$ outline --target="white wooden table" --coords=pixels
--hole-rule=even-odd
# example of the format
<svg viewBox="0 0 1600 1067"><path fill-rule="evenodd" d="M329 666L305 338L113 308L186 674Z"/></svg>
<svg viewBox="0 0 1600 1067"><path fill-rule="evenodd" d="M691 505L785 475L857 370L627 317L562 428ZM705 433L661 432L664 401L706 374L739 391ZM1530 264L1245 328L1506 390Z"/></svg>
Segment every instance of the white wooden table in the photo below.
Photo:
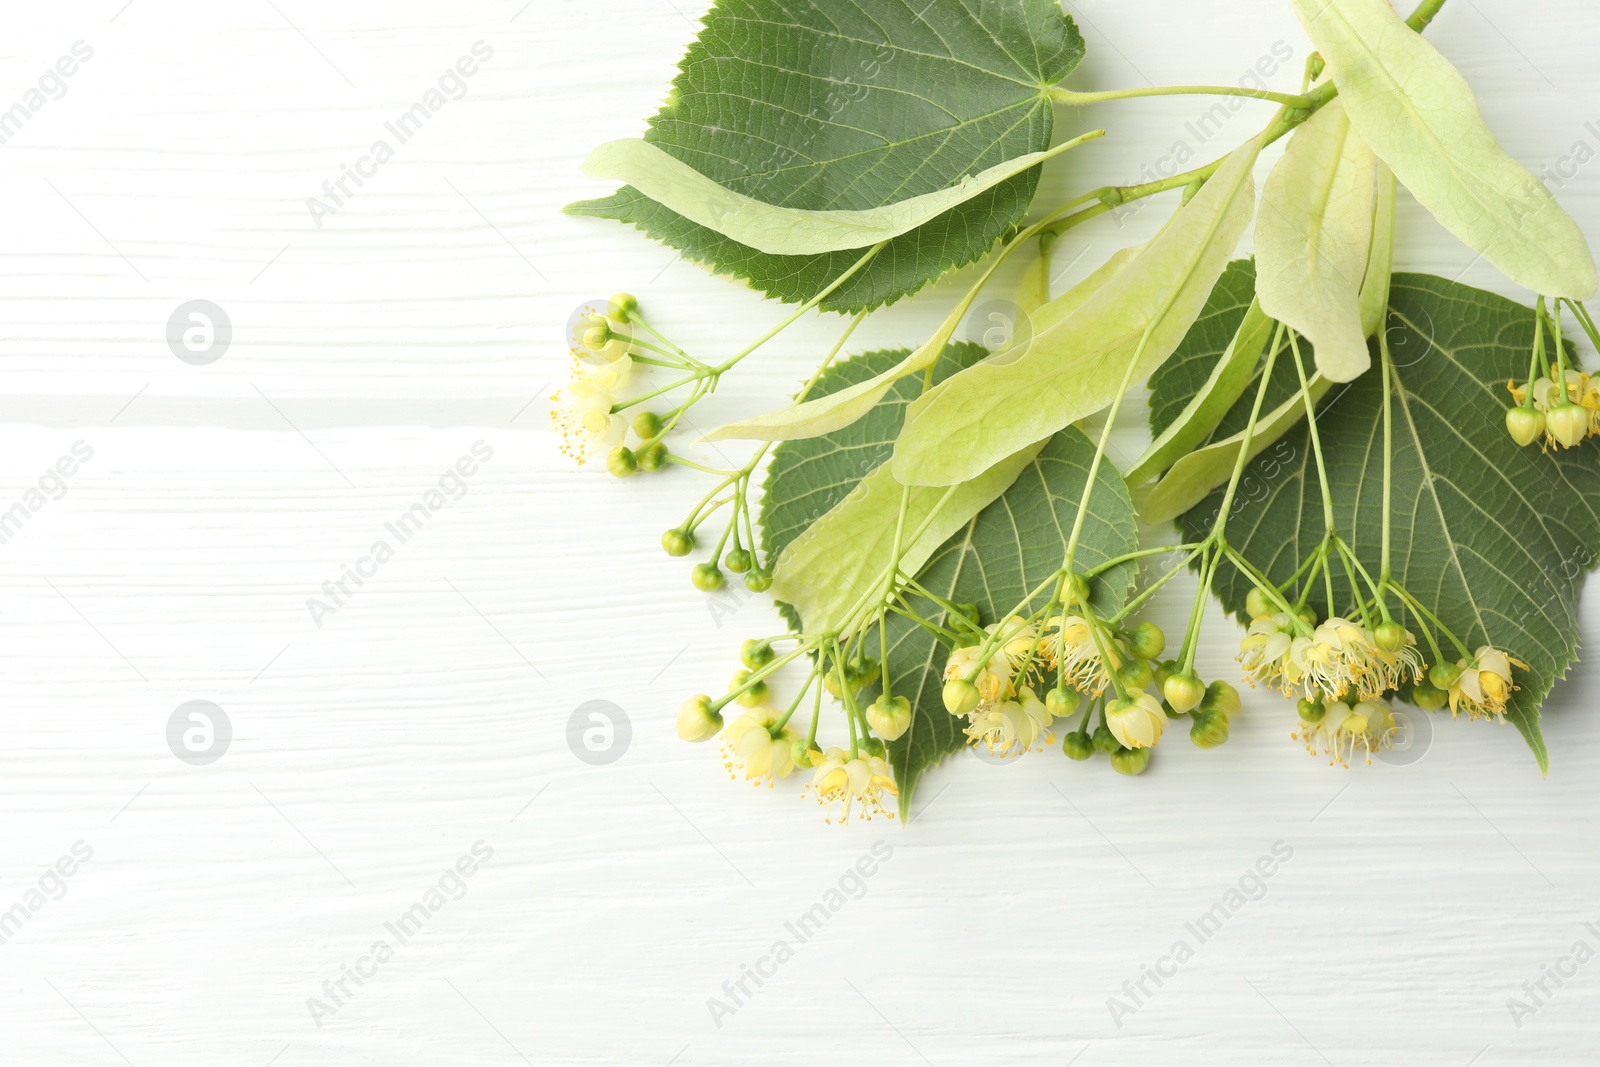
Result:
<svg viewBox="0 0 1600 1067"><path fill-rule="evenodd" d="M1599 673L1581 664L1545 709L1554 768L1544 782L1512 730L1440 721L1417 762L1332 771L1290 741L1290 708L1249 694L1229 746L1204 754L1177 738L1139 781L1049 754L999 766L964 757L926 778L913 823L828 828L794 781L772 791L730 785L714 753L673 736L675 705L731 674L740 640L779 627L762 598L700 595L655 544L701 483L689 472L623 484L557 456L545 399L566 361L562 324L580 301L628 288L682 344L711 353L753 336L783 313L619 226L559 216L561 204L602 191L576 172L591 144L636 133L661 96L706 0L478 0L474 3L97 0L7 10L0 109L23 105L0 147L4 392L0 400L0 514L20 504L0 546L0 648L8 739L0 749L0 1063L23 1065L627 1064L974 1063L1592 1064L1600 964L1563 963L1578 941L1600 950L1596 807L1600 802ZM1583 1L1452 0L1431 34L1483 92L1489 122L1600 239L1600 168L1571 158L1600 150L1599 12ZM1077 7L1092 51L1075 85L1233 81L1283 41L1290 84L1309 47L1283 3L1097 0ZM1255 105L1202 144L1184 129L1207 105L1183 99L1111 105L1074 121L1109 125L1072 187L1133 178L1183 138L1209 156L1248 136ZM809 319L771 345L703 411L706 421L770 406L804 375L837 323ZM1408 202L1400 264L1508 290ZM181 761L168 744L168 721L191 700L220 707L232 739L212 763ZM632 735L612 763L584 763L568 745L569 720L587 700L620 708ZM1157 226L1154 206L1076 237L1060 286ZM168 318L195 299L224 309L232 339L195 340L209 364L180 361L166 342ZM862 345L915 342L949 305L940 289L866 326ZM466 56L472 69L402 142L388 129ZM1236 628L1214 612L1201 670L1231 678ZM1548 968L1570 972L1532 1014L1507 1009ZM402 541L387 527L419 502L425 515ZM1600 636L1600 600L1588 598L1584 637ZM788 927L823 905L802 943Z"/></svg>

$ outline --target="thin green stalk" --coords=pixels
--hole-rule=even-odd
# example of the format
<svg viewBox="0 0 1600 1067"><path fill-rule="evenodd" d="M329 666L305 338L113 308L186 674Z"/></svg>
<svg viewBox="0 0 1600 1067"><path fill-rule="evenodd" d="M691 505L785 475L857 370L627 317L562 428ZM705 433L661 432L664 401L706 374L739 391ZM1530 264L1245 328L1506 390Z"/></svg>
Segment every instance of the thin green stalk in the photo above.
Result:
<svg viewBox="0 0 1600 1067"><path fill-rule="evenodd" d="M1058 87L1050 90L1050 97L1059 103L1078 105L1126 99L1173 96L1203 95L1251 98L1275 102L1287 107L1306 108L1311 102L1305 97L1235 86L1164 86L1155 88L1115 90L1095 92L1080 92Z"/></svg>

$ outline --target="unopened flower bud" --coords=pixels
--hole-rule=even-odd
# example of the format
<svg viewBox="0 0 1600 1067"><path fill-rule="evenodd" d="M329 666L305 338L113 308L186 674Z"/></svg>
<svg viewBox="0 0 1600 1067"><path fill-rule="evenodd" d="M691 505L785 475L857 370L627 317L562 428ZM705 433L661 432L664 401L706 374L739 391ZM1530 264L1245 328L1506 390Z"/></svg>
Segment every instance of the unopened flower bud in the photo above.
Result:
<svg viewBox="0 0 1600 1067"><path fill-rule="evenodd" d="M1045 702L1047 710L1055 717L1066 717L1076 713L1081 703L1081 694L1075 690L1071 689L1054 688L1048 692Z"/></svg>
<svg viewBox="0 0 1600 1067"><path fill-rule="evenodd" d="M1258 588L1252 587L1246 597L1245 606L1247 614L1253 619L1260 618L1272 614L1274 610L1272 603L1264 592Z"/></svg>
<svg viewBox="0 0 1600 1067"><path fill-rule="evenodd" d="M753 683L736 697L738 703L747 707L755 707L761 704L763 700L768 694L769 688L765 680L760 680ZM751 676L752 672L748 670L740 670L735 675L729 685L729 692L733 692L747 685Z"/></svg>
<svg viewBox="0 0 1600 1067"><path fill-rule="evenodd" d="M770 643L765 640L751 638L742 643L740 654L741 662L748 668L753 670L764 666L772 661L776 654Z"/></svg>
<svg viewBox="0 0 1600 1067"><path fill-rule="evenodd" d="M966 715L977 707L981 699L977 689L971 682L961 679L952 679L944 684L942 694L943 702L948 711L954 715Z"/></svg>
<svg viewBox="0 0 1600 1067"><path fill-rule="evenodd" d="M876 734L887 742L897 740L909 730L912 718L912 710L908 698L901 696L890 698L881 696L866 709L866 720Z"/></svg>
<svg viewBox="0 0 1600 1067"><path fill-rule="evenodd" d="M976 603L957 603L952 605L952 614L965 619L974 626L980 625L981 620L980 609Z"/></svg>
<svg viewBox="0 0 1600 1067"><path fill-rule="evenodd" d="M661 418L655 413L648 411L642 411L634 417L632 424L633 432L642 440L649 440L655 437L661 432L663 425Z"/></svg>
<svg viewBox="0 0 1600 1067"><path fill-rule="evenodd" d="M1437 688L1426 679L1413 687L1412 702L1419 708L1426 711L1436 711L1444 706L1448 698L1448 693L1443 689Z"/></svg>
<svg viewBox="0 0 1600 1067"><path fill-rule="evenodd" d="M1569 402L1554 408L1547 414L1547 426L1550 433L1558 443L1565 447L1573 447L1582 442L1588 431L1589 423L1588 411L1578 405Z"/></svg>
<svg viewBox="0 0 1600 1067"><path fill-rule="evenodd" d="M754 559L752 553L741 547L730 550L724 557L724 563L728 570L740 574L748 572L753 565Z"/></svg>
<svg viewBox="0 0 1600 1067"><path fill-rule="evenodd" d="M1321 722L1326 715L1326 708L1323 703L1306 698L1301 698L1297 704L1297 712L1300 719L1309 724Z"/></svg>
<svg viewBox="0 0 1600 1067"><path fill-rule="evenodd" d="M1070 731L1065 735L1062 746L1064 754L1075 761L1081 761L1089 759L1095 750L1093 741L1088 735L1074 731Z"/></svg>
<svg viewBox="0 0 1600 1067"><path fill-rule="evenodd" d="M812 769L813 763L812 750L804 739L797 739L791 743L791 758L797 767L804 769Z"/></svg>
<svg viewBox="0 0 1600 1067"><path fill-rule="evenodd" d="M684 702L678 712L676 722L677 732L681 739L691 742L702 742L715 736L722 727L723 721L721 714L713 708L713 701L708 695L697 695Z"/></svg>
<svg viewBox="0 0 1600 1067"><path fill-rule="evenodd" d="M695 542L693 534L683 529L675 528L662 533L661 542L663 548L669 556L680 557L687 555L693 549Z"/></svg>
<svg viewBox="0 0 1600 1067"><path fill-rule="evenodd" d="M1544 413L1534 408L1517 406L1508 410L1506 416L1507 430L1514 441L1520 446L1527 446L1543 434L1546 428L1546 417Z"/></svg>
<svg viewBox="0 0 1600 1067"><path fill-rule="evenodd" d="M750 591L759 593L767 591L772 586L772 576L767 572L760 569L753 569L744 575L744 584Z"/></svg>
<svg viewBox="0 0 1600 1067"><path fill-rule="evenodd" d="M1108 727L1103 723L1092 732L1092 743L1094 748L1103 753L1114 753L1122 749L1121 744Z"/></svg>
<svg viewBox="0 0 1600 1067"><path fill-rule="evenodd" d="M581 338L582 344L590 350L597 353L604 349L610 340L611 333L608 325L603 322L599 322L583 330Z"/></svg>
<svg viewBox="0 0 1600 1067"><path fill-rule="evenodd" d="M639 469L649 472L659 471L667 462L668 451L664 442L657 441L637 455L637 461Z"/></svg>
<svg viewBox="0 0 1600 1067"><path fill-rule="evenodd" d="M1165 699L1175 712L1186 713L1198 706L1207 695L1207 689L1204 683L1192 673L1171 675L1164 684L1162 689Z"/></svg>
<svg viewBox="0 0 1600 1067"><path fill-rule="evenodd" d="M1087 603L1091 594L1089 583L1080 575L1070 574L1063 583L1062 598L1064 605L1069 607Z"/></svg>
<svg viewBox="0 0 1600 1067"><path fill-rule="evenodd" d="M691 577L692 582L696 588L704 592L714 592L723 586L725 579L723 573L715 564L707 562L694 566Z"/></svg>
<svg viewBox="0 0 1600 1067"><path fill-rule="evenodd" d="M609 317L619 322L627 323L631 320L632 314L638 309L638 301L633 295L625 292L619 292L610 299L608 306L608 313Z"/></svg>
<svg viewBox="0 0 1600 1067"><path fill-rule="evenodd" d="M1201 711L1193 717L1190 733L1191 741L1198 747L1205 749L1215 748L1227 742L1229 738L1229 722L1227 716L1215 711Z"/></svg>
<svg viewBox="0 0 1600 1067"><path fill-rule="evenodd" d="M1393 652L1405 647L1407 635L1405 628L1400 624L1391 620L1380 624L1374 632L1375 641L1378 647L1384 651Z"/></svg>
<svg viewBox="0 0 1600 1067"><path fill-rule="evenodd" d="M1428 673L1428 681L1437 689L1448 691L1461 675L1463 669L1455 663L1442 662L1433 666Z"/></svg>
<svg viewBox="0 0 1600 1067"><path fill-rule="evenodd" d="M1154 682L1154 675L1149 663L1141 659L1136 659L1127 663L1117 674L1124 687L1130 690L1139 690L1147 688Z"/></svg>
<svg viewBox="0 0 1600 1067"><path fill-rule="evenodd" d="M1218 680L1213 682L1207 687L1206 694L1201 703L1201 710L1206 711L1217 711L1230 719L1240 711L1242 706L1240 696L1236 688L1226 681Z"/></svg>
<svg viewBox="0 0 1600 1067"><path fill-rule="evenodd" d="M1147 748L1121 750L1111 753L1111 765L1116 772L1128 776L1136 776L1143 773L1148 768L1151 757L1151 751Z"/></svg>
<svg viewBox="0 0 1600 1067"><path fill-rule="evenodd" d="M1157 659L1165 649L1165 634L1155 623L1147 621L1139 624L1136 628L1129 643L1130 650L1134 656L1147 661Z"/></svg>
<svg viewBox="0 0 1600 1067"><path fill-rule="evenodd" d="M611 450L607 457L607 469L614 477L625 478L634 474L638 469L637 458L631 450L624 446L617 446Z"/></svg>
<svg viewBox="0 0 1600 1067"><path fill-rule="evenodd" d="M1168 659L1160 662L1154 669L1154 676L1156 684L1164 688L1167 679L1179 673L1180 667L1176 660Z"/></svg>
<svg viewBox="0 0 1600 1067"><path fill-rule="evenodd" d="M881 675L881 666L875 658L864 656L858 656L846 663L846 678L854 690L872 685L878 681Z"/></svg>

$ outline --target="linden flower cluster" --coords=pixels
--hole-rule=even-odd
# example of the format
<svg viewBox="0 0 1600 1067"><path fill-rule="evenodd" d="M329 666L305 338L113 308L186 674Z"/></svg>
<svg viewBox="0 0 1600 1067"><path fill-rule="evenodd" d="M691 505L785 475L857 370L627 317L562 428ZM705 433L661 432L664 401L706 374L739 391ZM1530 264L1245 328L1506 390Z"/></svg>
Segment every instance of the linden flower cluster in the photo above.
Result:
<svg viewBox="0 0 1600 1067"><path fill-rule="evenodd" d="M1192 712L1191 740L1203 748L1226 742L1229 720L1238 709L1237 693L1224 682L1207 687L1172 660L1154 664L1166 646L1162 631L1149 621L1127 631L1098 619L1087 604L1087 587L1073 582L1077 613L1040 614L1042 625L1014 615L984 627L971 626L970 643L953 649L944 667L943 703L950 714L968 720L964 732L970 743L1002 758L1016 757L1054 743L1053 721L1075 716L1088 698L1080 722L1063 738L1062 749L1073 760L1089 759L1096 751L1109 755L1115 770L1132 776L1143 772L1172 719ZM1147 690L1159 683L1166 699ZM1099 726L1090 727L1098 711Z"/></svg>
<svg viewBox="0 0 1600 1067"><path fill-rule="evenodd" d="M618 404L618 394L627 383L633 369L631 336L625 323L626 305L619 296L606 311L593 307L575 318L570 339L572 361L570 382L551 397L556 406L552 413L552 424L562 438L561 451L581 465L596 452L606 452L622 443L628 428L628 418L614 410Z"/></svg>
<svg viewBox="0 0 1600 1067"><path fill-rule="evenodd" d="M895 740L910 728L911 708L907 698L880 698L862 714L854 701L854 693L877 680L876 664L862 661L816 669L787 711L780 711L766 703L771 691L765 679L777 668L809 651L805 644L780 658L768 640L751 639L740 649L744 668L735 675L727 694L719 700L700 694L684 702L677 716L677 732L684 741L701 742L720 736L728 776L771 787L798 769L812 769L812 779L801 795L813 795L826 810L828 822L846 821L854 814L868 821L878 815L895 816L888 802L899 795L892 769L885 758L884 739ZM790 718L814 682L818 687L818 712L822 689L844 697L853 725L868 725L881 736L853 736L849 748L829 747L824 751L815 743L816 717L808 737L789 726ZM725 723L722 712L731 702L740 706L742 713ZM843 674L843 685L829 680Z"/></svg>
<svg viewBox="0 0 1600 1067"><path fill-rule="evenodd" d="M1565 390L1557 383L1563 378L1562 368L1552 364L1549 377L1539 377L1530 386L1509 382L1508 387L1516 405L1507 411L1507 430L1519 445L1526 446L1543 436L1546 449L1575 447L1591 436L1600 436L1600 381L1583 372L1567 369L1564 374Z"/></svg>

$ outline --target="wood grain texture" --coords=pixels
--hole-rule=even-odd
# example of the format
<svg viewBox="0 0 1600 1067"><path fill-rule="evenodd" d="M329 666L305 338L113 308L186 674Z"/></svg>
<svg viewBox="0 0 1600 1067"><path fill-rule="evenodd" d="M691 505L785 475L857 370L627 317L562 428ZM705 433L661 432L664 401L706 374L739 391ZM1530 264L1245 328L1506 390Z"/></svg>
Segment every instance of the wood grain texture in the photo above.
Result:
<svg viewBox="0 0 1600 1067"><path fill-rule="evenodd" d="M581 300L629 288L681 344L731 352L783 314L619 227L559 216L560 204L600 192L576 167L593 143L637 134L664 90L705 0L484 0L471 4L99 0L8 11L0 112L82 40L94 54L0 149L4 397L0 399L0 513L81 442L94 453L0 548L0 692L10 733L0 753L0 919L21 902L26 919L0 943L0 1064L253 1065L982 1063L1587 1064L1593 1059L1600 964L1585 964L1518 1026L1505 1005L1582 940L1598 949L1600 735L1594 667L1582 663L1545 709L1553 772L1542 782L1513 731L1440 720L1421 760L1343 772L1303 756L1281 702L1249 695L1229 746L1206 754L1179 741L1137 782L1050 754L999 767L966 757L928 776L912 826L827 827L795 785L759 791L729 783L714 753L673 736L676 703L732 674L740 640L780 626L759 597L699 595L655 544L701 483L684 471L622 485L557 457L542 399L564 370L563 322ZM1563 166L1600 112L1591 54L1600 14L1588 3L1452 0L1430 34L1483 93L1488 122L1600 238L1597 164ZM1281 41L1293 56L1269 82L1290 86L1309 48L1283 4L1094 1L1077 8L1091 50L1074 87L1234 81ZM1045 186L1045 198L1160 167L1178 137L1206 158L1248 137L1258 105L1207 126L1205 102L1166 99L1062 113L1063 135L1104 123L1115 132ZM805 320L694 413L704 424L769 408L804 377L839 325ZM319 228L306 207L480 40L494 55ZM307 606L480 443L494 453L318 627ZM1407 201L1400 264L1510 292ZM235 325L231 348L207 367L179 362L164 341L173 309L195 298L217 302ZM1057 291L1160 224L1154 204L1081 232L1058 251ZM223 707L235 736L221 760L192 767L168 750L167 720L191 699ZM616 762L593 767L568 748L569 719L588 700L612 701L631 721L631 744ZM932 329L952 298L941 288L866 325L851 347L904 346ZM1203 945L1188 929L1281 840L1293 855ZM706 1005L784 938L794 954L718 1024ZM1106 1004L1186 938L1196 953L1118 1021ZM847 902L802 944L787 930L882 841L871 878L843 880ZM395 949L317 1025L306 1006L384 939ZM1236 627L1212 611L1200 670L1232 678ZM386 929L433 890L443 902L403 944ZM45 873L79 842L93 855L60 882ZM1115 438L1120 463L1141 450L1134 419ZM1155 619L1178 631L1183 582ZM1600 599L1584 603L1585 644L1600 634ZM473 875L445 876L482 841Z"/></svg>

